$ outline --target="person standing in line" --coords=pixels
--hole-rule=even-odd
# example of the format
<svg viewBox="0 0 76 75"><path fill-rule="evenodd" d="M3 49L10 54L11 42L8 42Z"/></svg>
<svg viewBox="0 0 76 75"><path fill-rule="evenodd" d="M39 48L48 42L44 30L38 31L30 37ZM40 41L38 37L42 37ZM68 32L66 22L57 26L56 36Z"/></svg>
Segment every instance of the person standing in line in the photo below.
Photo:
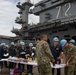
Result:
<svg viewBox="0 0 76 75"><path fill-rule="evenodd" d="M19 58L25 58L23 59L27 58L25 56L26 53L25 44L22 40L20 43L19 52L18 50L19 54ZM22 72L24 72L25 66L26 65L22 64L18 63L20 64L18 65Z"/></svg>
<svg viewBox="0 0 76 75"><path fill-rule="evenodd" d="M33 48L33 43L29 43L29 46L27 50L26 48L26 56L28 53L29 57L30 58L33 60L35 57L35 50L31 49ZM33 66L31 65L27 65L27 69L28 75L33 75L33 72L32 74L33 70Z"/></svg>
<svg viewBox="0 0 76 75"><path fill-rule="evenodd" d="M3 59L4 58L3 54L4 56L4 49L6 45L5 43L1 43L0 52L0 59ZM0 62L0 65L3 69L3 62Z"/></svg>
<svg viewBox="0 0 76 75"><path fill-rule="evenodd" d="M9 57L9 51L8 53L9 47L7 44L4 49L4 56L3 56L5 59ZM4 64L6 68L8 68L8 64L7 61L4 61Z"/></svg>
<svg viewBox="0 0 76 75"><path fill-rule="evenodd" d="M60 59L57 58L61 55L62 49L62 48L59 44L59 39L56 37L54 37L53 40L53 46L50 47L52 54L55 60L55 64L60 64ZM57 69L57 75L60 75L60 69ZM54 67L52 70L52 74L54 75L54 69L55 71Z"/></svg>
<svg viewBox="0 0 76 75"><path fill-rule="evenodd" d="M68 43L67 40L63 39L60 41L60 43L63 49L64 57L66 65L65 70L65 75L76 75L76 46L73 45Z"/></svg>
<svg viewBox="0 0 76 75"><path fill-rule="evenodd" d="M52 69L50 64L51 60L52 62L56 62L55 61L50 50L49 46L47 42L47 35L43 35L41 36L41 40L36 46L36 54L37 58L38 66L39 75L52 75Z"/></svg>
<svg viewBox="0 0 76 75"><path fill-rule="evenodd" d="M16 54L14 44L15 46L14 42L11 42L11 47L10 45L9 49L8 53L9 51L9 56L14 57L15 57ZM11 68L11 69L15 68L16 64L12 62L9 62L9 68Z"/></svg>

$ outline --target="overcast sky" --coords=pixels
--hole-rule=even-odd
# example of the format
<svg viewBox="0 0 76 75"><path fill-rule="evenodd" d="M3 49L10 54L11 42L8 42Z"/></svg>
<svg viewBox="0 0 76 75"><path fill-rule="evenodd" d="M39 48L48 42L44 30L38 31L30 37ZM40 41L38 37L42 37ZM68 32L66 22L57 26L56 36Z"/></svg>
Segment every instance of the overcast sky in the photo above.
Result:
<svg viewBox="0 0 76 75"><path fill-rule="evenodd" d="M0 0L0 35L15 36L15 34L11 33L12 27L20 29L21 28L21 25L19 25L15 23L15 20L17 16L19 16L18 11L20 10L16 7L16 4L20 1L21 1L21 0ZM39 21L38 17L34 16L34 15L30 15L30 17L29 17L29 23L34 22L34 23L38 23ZM39 2L40 0L31 0L31 2L36 3ZM22 0L22 1L24 1Z"/></svg>

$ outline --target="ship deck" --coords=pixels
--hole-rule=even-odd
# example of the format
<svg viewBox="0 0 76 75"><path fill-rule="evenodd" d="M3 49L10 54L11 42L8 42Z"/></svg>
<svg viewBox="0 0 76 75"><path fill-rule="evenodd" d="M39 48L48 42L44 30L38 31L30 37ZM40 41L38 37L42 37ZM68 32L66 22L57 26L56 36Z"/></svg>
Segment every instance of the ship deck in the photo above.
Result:
<svg viewBox="0 0 76 75"><path fill-rule="evenodd" d="M7 68L3 68L1 73L1 68L0 71L0 75L10 75L9 69ZM37 68L38 67L34 67L33 70L33 75L39 75ZM64 75L64 69L61 69L61 75ZM56 75L56 71L55 69L55 74L53 75Z"/></svg>

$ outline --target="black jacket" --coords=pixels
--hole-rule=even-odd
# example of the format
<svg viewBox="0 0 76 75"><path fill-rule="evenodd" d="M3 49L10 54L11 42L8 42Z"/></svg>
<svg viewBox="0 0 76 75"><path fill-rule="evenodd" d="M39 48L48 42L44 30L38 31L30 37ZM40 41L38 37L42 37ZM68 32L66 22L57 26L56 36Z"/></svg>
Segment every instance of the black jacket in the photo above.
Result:
<svg viewBox="0 0 76 75"><path fill-rule="evenodd" d="M25 58L26 50L21 48L20 46L19 49L19 57L21 58ZM24 52L24 54L20 54L23 52Z"/></svg>
<svg viewBox="0 0 76 75"><path fill-rule="evenodd" d="M9 49L9 56L13 56L12 57L16 56L16 52L14 47L12 45Z"/></svg>
<svg viewBox="0 0 76 75"><path fill-rule="evenodd" d="M52 46L50 48L53 56L55 60L56 63L58 60L57 58L59 57L62 51L62 47L58 45L56 47Z"/></svg>
<svg viewBox="0 0 76 75"><path fill-rule="evenodd" d="M2 48L0 48L0 59L2 59L4 54L4 49Z"/></svg>

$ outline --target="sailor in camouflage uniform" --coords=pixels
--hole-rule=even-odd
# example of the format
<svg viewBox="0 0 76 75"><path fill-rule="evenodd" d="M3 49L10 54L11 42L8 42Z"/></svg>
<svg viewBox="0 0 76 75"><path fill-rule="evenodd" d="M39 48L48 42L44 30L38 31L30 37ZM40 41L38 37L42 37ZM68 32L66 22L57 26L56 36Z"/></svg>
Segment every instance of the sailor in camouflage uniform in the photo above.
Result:
<svg viewBox="0 0 76 75"><path fill-rule="evenodd" d="M65 71L65 75L76 75L76 46L72 45L67 43L67 40L63 39L64 40L60 40L62 41L60 42L63 48L65 59L66 66Z"/></svg>
<svg viewBox="0 0 76 75"><path fill-rule="evenodd" d="M42 35L41 40L36 46L36 53L38 61L38 67L39 75L52 75L52 69L50 63L50 61L54 62L54 59L51 52L50 53L50 49L48 43L46 42L47 40L47 36L46 35Z"/></svg>

